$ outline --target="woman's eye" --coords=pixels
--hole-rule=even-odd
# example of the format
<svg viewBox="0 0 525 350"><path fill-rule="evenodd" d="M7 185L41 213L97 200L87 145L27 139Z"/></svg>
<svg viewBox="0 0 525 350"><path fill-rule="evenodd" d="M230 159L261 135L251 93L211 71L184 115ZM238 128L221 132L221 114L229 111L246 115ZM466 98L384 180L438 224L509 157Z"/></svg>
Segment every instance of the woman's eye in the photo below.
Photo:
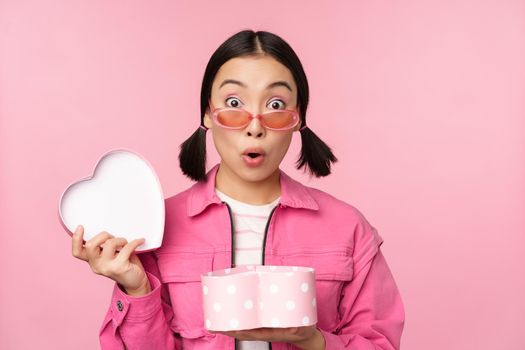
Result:
<svg viewBox="0 0 525 350"><path fill-rule="evenodd" d="M285 107L285 103L281 100L272 100L269 104L270 107L274 109L284 109Z"/></svg>
<svg viewBox="0 0 525 350"><path fill-rule="evenodd" d="M227 107L233 107L235 108L240 106L240 100L238 98L232 97L228 97L225 102ZM228 104L229 101L231 101L231 104Z"/></svg>

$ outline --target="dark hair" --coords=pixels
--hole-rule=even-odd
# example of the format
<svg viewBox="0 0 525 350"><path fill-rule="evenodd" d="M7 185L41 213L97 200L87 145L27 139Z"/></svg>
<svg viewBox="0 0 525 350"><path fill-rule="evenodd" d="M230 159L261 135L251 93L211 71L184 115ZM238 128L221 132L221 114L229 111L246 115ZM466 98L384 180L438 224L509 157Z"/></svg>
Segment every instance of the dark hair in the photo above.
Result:
<svg viewBox="0 0 525 350"><path fill-rule="evenodd" d="M297 170L307 165L309 172L317 177L326 176L330 174L331 163L338 161L333 154L329 146L306 126L306 114L309 98L309 89L307 79L301 63L298 57L291 47L283 39L276 35L266 31L243 30L230 37L218 47L209 60L204 75L201 88L201 120L199 128L184 142L180 146L179 162L183 173L195 181L206 180L206 128L203 123L209 100L213 81L218 71L222 65L232 58L244 56L270 55L289 69L292 74L298 89L297 98L298 109L302 124L301 135L302 146L299 158L296 163Z"/></svg>

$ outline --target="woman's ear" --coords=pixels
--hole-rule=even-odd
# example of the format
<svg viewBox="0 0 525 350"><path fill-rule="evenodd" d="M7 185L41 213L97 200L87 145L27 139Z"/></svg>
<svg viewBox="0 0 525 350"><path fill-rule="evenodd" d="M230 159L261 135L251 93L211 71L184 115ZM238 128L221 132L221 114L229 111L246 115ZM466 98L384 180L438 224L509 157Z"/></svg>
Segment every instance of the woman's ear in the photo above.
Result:
<svg viewBox="0 0 525 350"><path fill-rule="evenodd" d="M208 128L209 129L213 128L212 127L212 123L211 118L207 112L204 117L203 123L204 121L204 126Z"/></svg>
<svg viewBox="0 0 525 350"><path fill-rule="evenodd" d="M293 130L296 131L297 131L301 128L302 124L302 120L300 119L298 124L295 126Z"/></svg>

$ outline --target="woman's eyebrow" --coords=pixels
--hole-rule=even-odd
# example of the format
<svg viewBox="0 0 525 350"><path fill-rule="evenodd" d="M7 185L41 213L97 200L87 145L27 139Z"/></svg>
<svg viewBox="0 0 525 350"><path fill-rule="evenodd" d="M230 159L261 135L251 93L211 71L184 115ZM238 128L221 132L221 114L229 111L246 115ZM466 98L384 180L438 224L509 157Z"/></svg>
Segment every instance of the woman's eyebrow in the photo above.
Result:
<svg viewBox="0 0 525 350"><path fill-rule="evenodd" d="M292 89L288 83L289 82L283 81L277 81L268 85L267 89L271 89L271 88L279 86L283 86L287 88L291 93Z"/></svg>
<svg viewBox="0 0 525 350"><path fill-rule="evenodd" d="M248 87L243 83L237 80L230 79L226 79L220 84L219 89L223 86L227 84L236 84L244 88Z"/></svg>
<svg viewBox="0 0 525 350"><path fill-rule="evenodd" d="M285 81L277 81L268 85L266 89L270 89L279 86L283 86L287 88L288 90L292 91L292 90L289 83ZM229 83L238 85L244 88L247 88L247 85L240 81L232 79L226 79L220 84L219 89L223 86Z"/></svg>

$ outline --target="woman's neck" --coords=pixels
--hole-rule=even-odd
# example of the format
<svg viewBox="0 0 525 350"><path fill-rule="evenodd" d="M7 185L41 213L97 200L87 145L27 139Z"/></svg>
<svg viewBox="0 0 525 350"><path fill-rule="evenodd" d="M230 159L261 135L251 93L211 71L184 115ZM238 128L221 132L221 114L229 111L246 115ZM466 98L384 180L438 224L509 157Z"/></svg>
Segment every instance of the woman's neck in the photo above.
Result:
<svg viewBox="0 0 525 350"><path fill-rule="evenodd" d="M237 175L223 163L221 161L215 180L215 187L220 191L232 198L245 203L255 205L262 205L270 203L279 197L281 192L280 190L279 169L278 169L268 177L260 181L246 181Z"/></svg>

